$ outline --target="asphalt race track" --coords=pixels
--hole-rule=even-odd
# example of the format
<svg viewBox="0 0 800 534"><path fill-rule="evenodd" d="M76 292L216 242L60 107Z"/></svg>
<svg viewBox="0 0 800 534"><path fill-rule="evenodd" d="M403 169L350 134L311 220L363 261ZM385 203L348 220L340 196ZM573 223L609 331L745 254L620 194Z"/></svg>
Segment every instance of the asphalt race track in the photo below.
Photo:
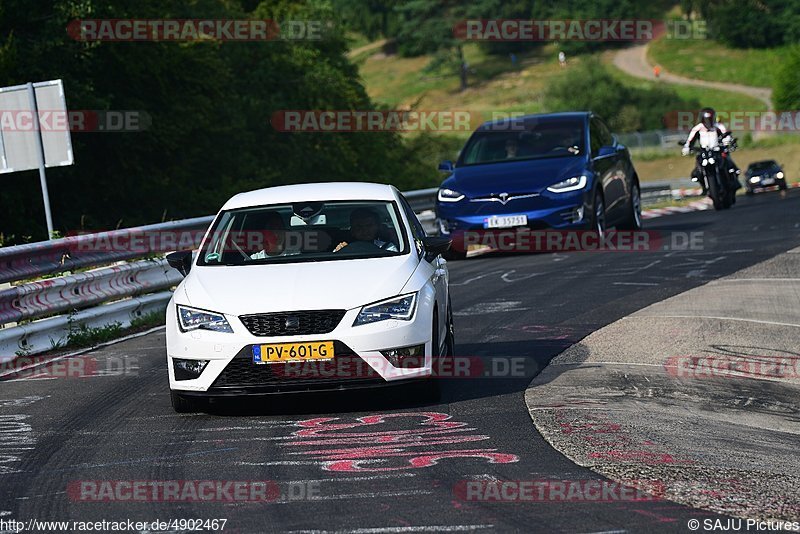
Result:
<svg viewBox="0 0 800 534"><path fill-rule="evenodd" d="M527 386L549 360L589 334L644 307L800 246L800 190L791 190L784 199L777 192L740 199L734 208L726 212L700 211L649 220L645 229L660 232L666 243L684 244L689 233L695 231L695 250L526 254L491 254L449 264L457 335L457 356L480 362L483 376L444 379L441 403L415 402L416 390L394 388L374 392L274 397L216 404L204 414L179 416L170 409L162 330L82 355L103 371L80 378L46 377L4 381L0 391L0 518L70 521L145 521L181 519L228 519L224 532L306 531L391 532L494 530L536 532L687 532L687 520L721 517L664 501L545 499L534 502L498 502L466 499L463 489L470 481L555 479L575 482L601 478L595 472L577 466L553 449L536 431L522 397ZM81 500L80 481L123 481L273 481L281 494L268 502L174 502Z"/></svg>

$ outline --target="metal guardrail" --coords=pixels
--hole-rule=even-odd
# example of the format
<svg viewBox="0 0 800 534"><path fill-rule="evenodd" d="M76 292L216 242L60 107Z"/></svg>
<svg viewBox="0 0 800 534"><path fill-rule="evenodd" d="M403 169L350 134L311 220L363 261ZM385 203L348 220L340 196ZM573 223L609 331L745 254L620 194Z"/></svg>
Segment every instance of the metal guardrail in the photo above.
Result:
<svg viewBox="0 0 800 534"><path fill-rule="evenodd" d="M125 297L144 294L169 288L179 283L182 277L178 272L170 267L164 259L154 259L119 265L72 275L26 283L0 291L0 324L49 315Z"/></svg>
<svg viewBox="0 0 800 534"><path fill-rule="evenodd" d="M149 313L163 311L172 295L170 290L135 298L123 300L86 309L71 315L62 315L29 323L11 328L0 330L0 363L12 360L17 356L35 354L56 348L64 344L69 338L69 334L82 326L89 328L97 328L116 323L123 327L130 325L132 321Z"/></svg>
<svg viewBox="0 0 800 534"><path fill-rule="evenodd" d="M179 245L192 243L197 247L213 217L203 217L98 233L79 235L48 241L10 247L0 248L0 283L36 278L46 275L125 260L133 259L179 249Z"/></svg>
<svg viewBox="0 0 800 534"><path fill-rule="evenodd" d="M38 320L0 330L0 362L12 359L16 353L35 354L65 343L71 330L82 325L93 328L117 322L124 327L137 317L165 307L171 293L167 290L180 282L182 275L169 267L163 258L158 257L42 280L37 280L0 290L0 325L58 314L81 308L78 312ZM30 279L95 266L161 254L171 251L198 247L214 216L207 216L184 220L91 234L80 235L44 242L0 248L0 283ZM435 198L438 188L431 188L403 193L428 231L435 230ZM642 199L644 206L673 197L675 183L642 184Z"/></svg>

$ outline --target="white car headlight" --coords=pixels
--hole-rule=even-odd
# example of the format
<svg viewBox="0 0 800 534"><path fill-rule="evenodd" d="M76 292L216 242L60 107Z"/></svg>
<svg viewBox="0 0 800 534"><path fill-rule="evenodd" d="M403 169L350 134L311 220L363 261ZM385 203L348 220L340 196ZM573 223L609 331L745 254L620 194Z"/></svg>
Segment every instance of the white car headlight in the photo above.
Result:
<svg viewBox="0 0 800 534"><path fill-rule="evenodd" d="M757 176L753 177L751 177L750 180L751 183L758 183L760 182L760 178Z"/></svg>
<svg viewBox="0 0 800 534"><path fill-rule="evenodd" d="M391 319L408 321L412 319L416 308L417 294L411 293L364 306L359 313L353 325L356 326Z"/></svg>
<svg viewBox="0 0 800 534"><path fill-rule="evenodd" d="M779 179L783 179L784 177L784 173L781 171L779 171L776 175L777 178Z"/></svg>
<svg viewBox="0 0 800 534"><path fill-rule="evenodd" d="M548 191L556 193L560 193L578 190L584 188L587 182L587 176L582 175L580 176L576 176L552 185L547 188Z"/></svg>
<svg viewBox="0 0 800 534"><path fill-rule="evenodd" d="M457 191L446 188L443 188L438 190L438 200L442 202L457 202L463 199L465 195Z"/></svg>
<svg viewBox="0 0 800 534"><path fill-rule="evenodd" d="M191 308L186 306L177 305L179 324L182 331L186 332L198 329L229 333L233 333L233 330L223 315L218 313Z"/></svg>

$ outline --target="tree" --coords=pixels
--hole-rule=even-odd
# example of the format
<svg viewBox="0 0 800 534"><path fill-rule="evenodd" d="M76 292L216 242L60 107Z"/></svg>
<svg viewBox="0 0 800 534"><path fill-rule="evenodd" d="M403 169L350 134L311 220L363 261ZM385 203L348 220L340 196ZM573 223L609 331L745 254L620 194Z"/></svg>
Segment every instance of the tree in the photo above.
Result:
<svg viewBox="0 0 800 534"><path fill-rule="evenodd" d="M279 184L318 181L363 180L392 183L401 188L434 186L438 176L430 161L424 161L395 133L281 133L270 125L270 117L277 110L375 109L347 56L347 43L340 27L329 28L322 40L251 42L216 41L180 42L81 42L68 37L66 25L75 18L232 19L249 17L279 20L335 20L335 12L324 0L269 0L246 12L234 1L204 0L52 0L46 9L32 11L27 0L4 0L0 12L0 86L63 78L69 110L135 110L151 119L150 127L137 133L71 133L76 165L47 170L55 225L62 234L77 230L99 230L211 214L233 193ZM35 172L5 175L0 203L0 233L15 236L4 243L46 239L43 210Z"/></svg>
<svg viewBox="0 0 800 534"><path fill-rule="evenodd" d="M402 17L397 37L398 46L400 53L411 56L431 53L435 56L429 68L437 68L441 66L449 66L457 70L460 80L460 90L465 90L468 85L468 68L463 49L464 41L457 35L455 30L458 25L469 19L485 17L490 13L497 13L498 0L476 0L469 2L454 0L409 0L397 8Z"/></svg>
<svg viewBox="0 0 800 534"><path fill-rule="evenodd" d="M795 110L800 109L800 46L795 46L785 55L777 74L773 91L773 105L776 110Z"/></svg>
<svg viewBox="0 0 800 534"><path fill-rule="evenodd" d="M691 110L699 108L699 103L695 101L684 101L670 88L661 85L651 88L626 86L611 75L606 68L597 60L590 60L571 67L548 87L545 93L545 102L548 109L554 111L591 110L604 117L612 129L622 132L658 129L663 128L663 119L676 110Z"/></svg>

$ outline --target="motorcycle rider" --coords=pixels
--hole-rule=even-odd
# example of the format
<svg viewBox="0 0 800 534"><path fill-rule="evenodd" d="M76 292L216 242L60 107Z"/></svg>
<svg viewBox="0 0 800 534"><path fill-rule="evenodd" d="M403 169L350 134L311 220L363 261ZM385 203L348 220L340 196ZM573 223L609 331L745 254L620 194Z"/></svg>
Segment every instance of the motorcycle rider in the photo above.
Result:
<svg viewBox="0 0 800 534"><path fill-rule="evenodd" d="M682 150L682 156L688 156L694 143L699 141L701 147L707 149L713 149L721 144L726 147L732 144L733 139L731 134L724 125L716 120L716 114L713 108L707 107L700 110L700 122L691 130ZM742 188L738 178L740 171L733 161L729 152L723 160L725 164L725 170L737 189ZM702 194L707 194L707 185L702 178L702 174L697 160L691 174L692 180L700 183L703 189Z"/></svg>

